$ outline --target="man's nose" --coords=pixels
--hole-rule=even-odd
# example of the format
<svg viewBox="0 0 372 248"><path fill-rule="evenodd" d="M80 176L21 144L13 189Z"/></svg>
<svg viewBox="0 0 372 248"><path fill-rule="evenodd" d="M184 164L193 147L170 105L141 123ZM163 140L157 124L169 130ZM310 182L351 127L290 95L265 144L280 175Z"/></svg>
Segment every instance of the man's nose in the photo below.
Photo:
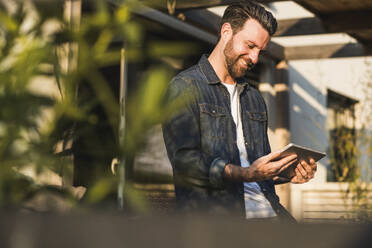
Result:
<svg viewBox="0 0 372 248"><path fill-rule="evenodd" d="M252 62L252 63L256 64L258 62L259 52L261 52L257 49L252 49L250 52L249 57Z"/></svg>

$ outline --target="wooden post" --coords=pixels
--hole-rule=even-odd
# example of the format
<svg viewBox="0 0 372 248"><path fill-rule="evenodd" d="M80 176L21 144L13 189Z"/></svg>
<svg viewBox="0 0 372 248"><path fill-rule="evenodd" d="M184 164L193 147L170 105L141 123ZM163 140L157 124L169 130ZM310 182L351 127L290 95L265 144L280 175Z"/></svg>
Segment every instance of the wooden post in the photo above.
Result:
<svg viewBox="0 0 372 248"><path fill-rule="evenodd" d="M275 112L276 114L276 121L275 130L276 142L278 147L283 147L289 143L290 143L290 132L289 119L290 115L289 100L289 89L288 85L289 81L288 74L288 66L287 61L280 61L276 67L276 81L274 85L274 89L276 94L276 100L275 98L276 106ZM290 206L290 184L283 184L276 187L279 196L284 207L291 211Z"/></svg>
<svg viewBox="0 0 372 248"><path fill-rule="evenodd" d="M64 73L68 73L72 70L76 69L77 65L78 55L78 44L69 42L69 43L58 47L56 51L58 55L60 68ZM80 25L82 6L81 0L66 0L64 3L64 17L67 22L71 27L73 29L78 29ZM67 187L72 186L73 182L73 156L72 154L62 159L69 160L68 164L64 164L61 169L62 187ZM70 134L69 137L61 142L61 152L67 151L71 150L72 146L72 138ZM66 93L66 86L71 82L60 82L61 99ZM75 95L77 98L77 89L75 89Z"/></svg>
<svg viewBox="0 0 372 248"><path fill-rule="evenodd" d="M122 149L124 145L125 129L125 108L127 84L126 65L125 50L123 47L121 50L120 73L120 111L119 134L119 139L120 149ZM117 195L118 193L118 206L120 210L124 210L124 197L125 175L125 157L121 156L119 159L120 163L119 162L118 178L119 176L118 190Z"/></svg>

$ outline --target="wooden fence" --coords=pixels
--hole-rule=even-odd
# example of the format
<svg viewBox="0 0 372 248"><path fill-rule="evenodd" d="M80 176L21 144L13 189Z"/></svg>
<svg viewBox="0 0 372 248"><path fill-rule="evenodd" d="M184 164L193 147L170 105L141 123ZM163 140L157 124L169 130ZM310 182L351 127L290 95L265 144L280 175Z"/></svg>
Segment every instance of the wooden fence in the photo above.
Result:
<svg viewBox="0 0 372 248"><path fill-rule="evenodd" d="M356 190L350 190L350 185L346 183L309 183L301 185L291 185L290 190L290 204L288 208L298 221L303 222L331 222L336 223L362 221L371 220L372 216L372 185L361 185L358 198ZM162 214L173 213L175 209L175 201L174 188L173 184L137 184L135 187L142 192L142 195L146 198L152 213L157 214Z"/></svg>
<svg viewBox="0 0 372 248"><path fill-rule="evenodd" d="M367 184L359 185L359 191L352 185L345 183L307 183L309 184L297 185L291 185L291 196L289 209L296 218L297 220L305 222L337 222L362 221L372 217L372 186Z"/></svg>

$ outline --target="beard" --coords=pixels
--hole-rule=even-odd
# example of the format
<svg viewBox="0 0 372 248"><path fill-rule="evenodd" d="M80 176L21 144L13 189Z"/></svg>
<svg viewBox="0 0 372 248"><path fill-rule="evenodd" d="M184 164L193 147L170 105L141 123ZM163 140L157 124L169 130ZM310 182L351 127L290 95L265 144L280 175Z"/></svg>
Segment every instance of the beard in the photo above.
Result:
<svg viewBox="0 0 372 248"><path fill-rule="evenodd" d="M233 45L233 36L227 43L225 48L224 51L225 61L227 69L231 77L235 79L243 77L247 71L247 70L251 70L254 66L254 63L253 63L249 60L244 59L247 63L246 67L239 65L239 59L243 59L242 55L237 55L234 50Z"/></svg>

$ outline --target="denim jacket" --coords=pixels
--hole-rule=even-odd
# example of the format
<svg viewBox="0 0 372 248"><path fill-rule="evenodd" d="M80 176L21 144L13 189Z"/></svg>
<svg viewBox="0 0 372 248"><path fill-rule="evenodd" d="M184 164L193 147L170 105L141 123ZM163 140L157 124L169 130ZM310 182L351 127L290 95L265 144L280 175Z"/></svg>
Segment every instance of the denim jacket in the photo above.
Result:
<svg viewBox="0 0 372 248"><path fill-rule="evenodd" d="M174 77L169 86L168 97L170 101L184 96L187 100L187 105L163 125L163 135L167 151L173 170L177 203L180 209L188 211L197 211L205 213L223 213L244 216L245 212L243 183L224 181L222 174L227 163L231 163L235 165L240 165L239 151L237 146L236 127L231 114L230 96L226 88L222 84L205 54L197 64ZM249 162L253 163L256 159L271 152L267 134L268 123L266 106L262 97L258 91L249 85L245 79L240 79L237 84L237 90L240 98L242 125ZM274 209L279 216L290 215L279 203L279 199L275 192L274 184L272 180L257 182Z"/></svg>

